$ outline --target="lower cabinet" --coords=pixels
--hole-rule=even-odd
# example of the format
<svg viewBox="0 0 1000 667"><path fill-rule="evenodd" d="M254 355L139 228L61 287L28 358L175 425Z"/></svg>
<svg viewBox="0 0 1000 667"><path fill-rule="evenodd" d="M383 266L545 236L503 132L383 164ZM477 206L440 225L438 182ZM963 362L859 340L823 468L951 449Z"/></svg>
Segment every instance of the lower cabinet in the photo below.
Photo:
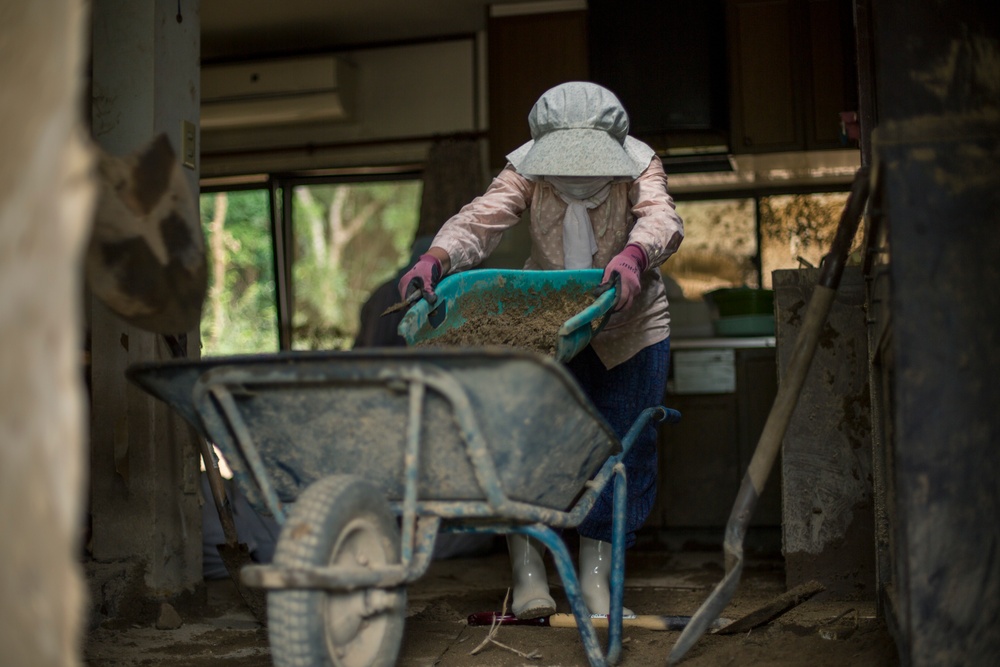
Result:
<svg viewBox="0 0 1000 667"><path fill-rule="evenodd" d="M723 391L712 393L712 385L698 387L688 394L684 388L676 388L665 395L664 405L682 412L682 420L677 424L661 426L659 434L659 471L657 503L645 526L653 528L718 528L726 525L740 485L770 411L777 389L776 349L772 347L736 348L731 356L720 355L734 365L735 388L728 384ZM752 526L781 526L780 461L776 461L751 521ZM691 348L674 346L672 368L678 355ZM706 369L707 373L718 372L718 368Z"/></svg>

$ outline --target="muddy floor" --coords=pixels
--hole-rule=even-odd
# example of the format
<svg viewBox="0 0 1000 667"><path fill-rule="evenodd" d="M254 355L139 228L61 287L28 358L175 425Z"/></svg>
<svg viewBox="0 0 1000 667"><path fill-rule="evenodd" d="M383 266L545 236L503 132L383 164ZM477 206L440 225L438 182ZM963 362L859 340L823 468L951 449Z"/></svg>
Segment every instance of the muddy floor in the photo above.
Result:
<svg viewBox="0 0 1000 667"><path fill-rule="evenodd" d="M493 638L501 645L489 643L474 656L470 653L482 644L490 629L466 624L469 613L499 610L507 590L509 567L505 552L497 551L477 558L436 561L429 572L408 590L408 617L398 665L408 667L454 666L517 667L536 665L543 667L587 665L576 629L502 626ZM697 667L734 665L831 667L864 666L891 667L898 664L895 648L871 601L823 599L822 593L763 626L741 635L706 635L691 649L681 664ZM208 582L200 603L179 609L174 629L157 629L154 624L107 623L93 630L87 639L84 663L93 667L148 665L204 667L224 665L243 667L271 665L266 633L246 610L230 581ZM714 551L676 552L645 549L628 552L625 604L638 614L691 615L723 575L721 554ZM723 616L735 619L766 603L786 590L780 558L748 558L736 595ZM626 627L622 667L662 667L679 633ZM552 566L549 577L560 611L570 611Z"/></svg>

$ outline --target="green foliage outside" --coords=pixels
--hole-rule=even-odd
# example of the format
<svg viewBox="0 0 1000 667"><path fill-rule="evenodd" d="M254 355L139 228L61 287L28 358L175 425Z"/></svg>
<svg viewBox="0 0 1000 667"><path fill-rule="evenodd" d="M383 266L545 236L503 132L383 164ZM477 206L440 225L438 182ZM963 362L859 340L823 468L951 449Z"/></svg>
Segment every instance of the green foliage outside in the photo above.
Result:
<svg viewBox="0 0 1000 667"><path fill-rule="evenodd" d="M292 349L350 349L359 328L359 311L371 292L383 282L393 277L407 263L418 220L422 185L420 181L389 181L352 184L330 184L295 187L293 195L293 227L295 238L295 254L293 268L294 301Z"/></svg>
<svg viewBox="0 0 1000 667"><path fill-rule="evenodd" d="M265 189L221 193L201 194L200 211L208 252L209 290L203 313L201 326L202 354L207 356L278 351L277 312L272 250L269 195Z"/></svg>
<svg viewBox="0 0 1000 667"><path fill-rule="evenodd" d="M358 315L363 303L377 286L394 276L408 261L419 214L421 181L388 181L352 184L328 184L296 187L293 192L293 221L292 291L293 295L292 349L349 349L359 328ZM208 253L209 291L202 318L202 354L208 356L278 351L278 321L269 197L266 189L203 194L199 200Z"/></svg>

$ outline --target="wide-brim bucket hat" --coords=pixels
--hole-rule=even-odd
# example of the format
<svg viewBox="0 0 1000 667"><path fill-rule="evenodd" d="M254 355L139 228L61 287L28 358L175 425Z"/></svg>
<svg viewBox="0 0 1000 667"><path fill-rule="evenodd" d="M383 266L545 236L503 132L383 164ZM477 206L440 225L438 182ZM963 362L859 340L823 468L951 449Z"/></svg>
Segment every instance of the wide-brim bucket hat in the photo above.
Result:
<svg viewBox="0 0 1000 667"><path fill-rule="evenodd" d="M529 113L528 122L532 138L506 157L519 173L528 176L638 177L648 165L654 154L650 147L628 135L629 118L618 98L606 88L590 82L566 82L550 89L539 98Z"/></svg>

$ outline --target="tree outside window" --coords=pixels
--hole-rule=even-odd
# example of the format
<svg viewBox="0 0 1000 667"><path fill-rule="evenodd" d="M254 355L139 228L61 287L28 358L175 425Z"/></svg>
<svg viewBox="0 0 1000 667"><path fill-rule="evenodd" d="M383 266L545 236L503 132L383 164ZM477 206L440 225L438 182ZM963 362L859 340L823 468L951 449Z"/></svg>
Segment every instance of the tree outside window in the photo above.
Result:
<svg viewBox="0 0 1000 667"><path fill-rule="evenodd" d="M763 272L763 287L772 288L771 274L774 270L818 267L824 255L830 251L848 195L848 193L823 193L769 196L760 198L760 217L761 249ZM860 246L862 232L860 227L852 247Z"/></svg>
<svg viewBox="0 0 1000 667"><path fill-rule="evenodd" d="M271 232L269 194L265 189L201 194L200 211L207 246L209 285L201 322L202 355L207 356L269 352L278 351L278 327Z"/></svg>
<svg viewBox="0 0 1000 667"><path fill-rule="evenodd" d="M358 330L360 308L375 288L394 275L409 258L410 248L418 222L422 184L417 180L340 184L301 185L293 187L292 214L295 243L292 271L294 302L292 328L292 348L306 350L350 349Z"/></svg>
<svg viewBox="0 0 1000 667"><path fill-rule="evenodd" d="M666 277L676 282L687 300L699 300L706 293L718 288L738 286L759 286L759 278L755 260L757 253L756 223L753 198L677 202L677 211L684 221L685 237L678 252L663 265L663 272Z"/></svg>

